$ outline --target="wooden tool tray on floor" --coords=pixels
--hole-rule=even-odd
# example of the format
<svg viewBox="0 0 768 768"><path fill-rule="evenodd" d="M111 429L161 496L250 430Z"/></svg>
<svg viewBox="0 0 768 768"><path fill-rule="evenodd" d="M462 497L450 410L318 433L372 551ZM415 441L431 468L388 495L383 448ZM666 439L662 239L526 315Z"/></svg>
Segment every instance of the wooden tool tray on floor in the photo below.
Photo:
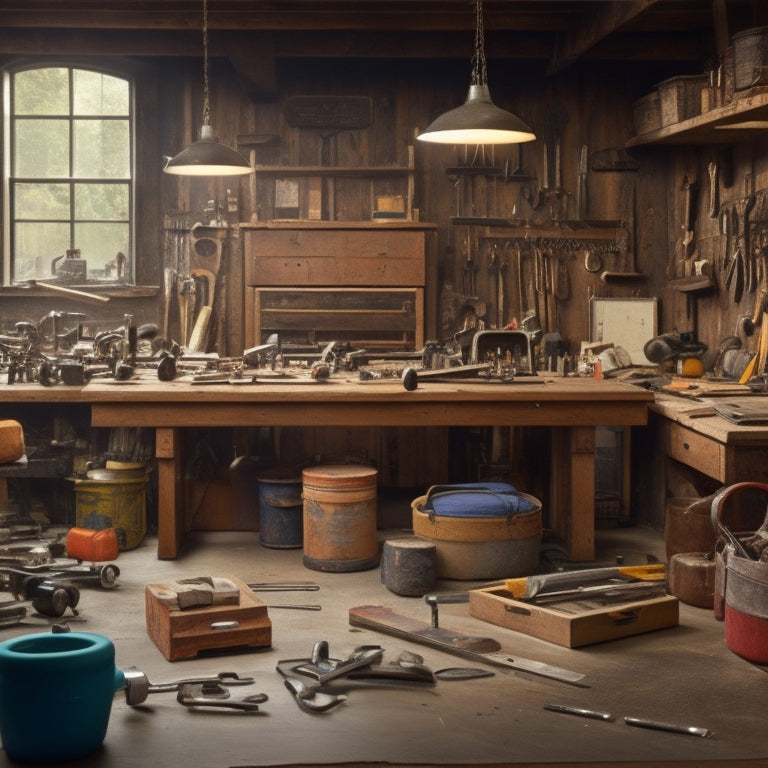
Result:
<svg viewBox="0 0 768 768"><path fill-rule="evenodd" d="M238 602L188 609L171 608L164 600L170 589L167 584L148 584L145 588L146 622L149 635L168 661L194 657L202 651L218 652L241 647L258 648L271 646L271 625L266 604L255 596L253 592L245 583L233 576L225 577L238 588L240 593Z"/></svg>
<svg viewBox="0 0 768 768"><path fill-rule="evenodd" d="M611 640L678 625L679 621L679 603L676 597L666 595L628 602L603 605L594 600L582 599L545 606L514 597L502 586L469 591L469 614L488 622L566 647L571 648Z"/></svg>

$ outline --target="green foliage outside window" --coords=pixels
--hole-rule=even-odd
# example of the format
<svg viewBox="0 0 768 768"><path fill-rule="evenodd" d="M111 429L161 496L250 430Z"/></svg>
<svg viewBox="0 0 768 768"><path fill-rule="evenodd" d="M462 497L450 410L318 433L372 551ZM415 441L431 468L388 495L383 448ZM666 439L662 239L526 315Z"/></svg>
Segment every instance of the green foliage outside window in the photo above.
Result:
<svg viewBox="0 0 768 768"><path fill-rule="evenodd" d="M129 265L133 264L132 235L133 180L131 81L96 71L60 66L21 70L10 74L7 81L10 92L11 116L9 198L7 203L10 234L5 246L10 248L11 282L52 277L67 250L79 250L88 267L87 282L116 282L117 252L125 253Z"/></svg>

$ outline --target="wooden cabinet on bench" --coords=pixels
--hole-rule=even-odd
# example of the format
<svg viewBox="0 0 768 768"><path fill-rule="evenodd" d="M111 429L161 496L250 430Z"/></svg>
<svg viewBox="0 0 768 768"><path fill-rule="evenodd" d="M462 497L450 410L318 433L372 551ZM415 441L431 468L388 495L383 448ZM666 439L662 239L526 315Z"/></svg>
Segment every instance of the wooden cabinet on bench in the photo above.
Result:
<svg viewBox="0 0 768 768"><path fill-rule="evenodd" d="M270 334L277 333L283 343L318 344L334 340L351 343L358 347L403 350L421 349L425 340L425 288L430 248L434 237L434 225L409 222L390 223L292 221L242 225L245 267L245 346L262 344Z"/></svg>

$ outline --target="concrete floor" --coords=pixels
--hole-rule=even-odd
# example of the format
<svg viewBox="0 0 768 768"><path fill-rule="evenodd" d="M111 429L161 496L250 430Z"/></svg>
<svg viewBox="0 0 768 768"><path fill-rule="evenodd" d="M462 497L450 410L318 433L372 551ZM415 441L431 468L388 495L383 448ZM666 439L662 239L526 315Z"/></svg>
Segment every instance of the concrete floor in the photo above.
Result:
<svg viewBox="0 0 768 768"><path fill-rule="evenodd" d="M189 711L176 702L175 694L153 694L142 707L129 707L121 691L115 697L105 744L77 766L205 766L209 768L306 764L373 763L407 764L602 765L665 766L676 760L691 765L768 765L765 717L768 712L768 678L765 670L730 653L723 640L723 624L715 621L710 611L681 604L680 626L578 649L567 649L471 618L466 605L440 605L440 626L469 634L495 637L506 651L587 674L584 689L516 671L493 668L494 677L465 681L440 681L432 687L349 688L347 702L324 715L301 712L274 668L279 660L308 657L316 640L328 640L332 657L345 656L361 643L384 646L386 662L406 650L418 652L433 670L454 666L475 666L468 661L395 638L349 626L348 608L364 604L384 605L428 623L430 611L421 598L398 597L383 586L378 569L350 574L323 573L303 567L301 550L268 549L259 544L257 533L210 532L191 534L184 555L173 562L156 559L156 540L148 537L139 548L120 554L118 587L108 590L82 586L79 620L69 620L72 630L104 634L115 643L117 667L137 666L154 682L227 671L256 677L255 687L232 689L235 696L261 691L270 697L258 713ZM232 574L247 582L311 580L321 585L318 592L261 593L265 603L321 603L320 612L271 608L272 648L260 651L168 663L146 634L144 584L195 576ZM663 537L646 529L598 530L599 559L611 561L620 553L628 564L645 562L646 553L663 558ZM706 738L626 727L624 715L709 728L714 733ZM546 711L541 707L548 701L613 712L615 721L603 722ZM45 630L43 626L21 625L2 629L2 639ZM436 591L460 591L474 584L442 581ZM41 731L56 712L39 713ZM0 766L15 764L2 751ZM381 537L401 535L403 531L386 531Z"/></svg>

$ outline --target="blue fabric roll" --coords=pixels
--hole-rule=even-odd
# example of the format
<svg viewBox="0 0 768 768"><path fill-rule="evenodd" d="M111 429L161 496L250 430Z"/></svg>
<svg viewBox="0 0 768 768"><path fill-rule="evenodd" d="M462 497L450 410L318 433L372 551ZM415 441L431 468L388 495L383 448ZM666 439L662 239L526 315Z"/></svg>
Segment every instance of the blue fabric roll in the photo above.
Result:
<svg viewBox="0 0 768 768"><path fill-rule="evenodd" d="M521 495L514 486L506 483L475 483L435 486L430 489L421 512L449 517L492 517L509 516L535 510L538 505L532 498Z"/></svg>

